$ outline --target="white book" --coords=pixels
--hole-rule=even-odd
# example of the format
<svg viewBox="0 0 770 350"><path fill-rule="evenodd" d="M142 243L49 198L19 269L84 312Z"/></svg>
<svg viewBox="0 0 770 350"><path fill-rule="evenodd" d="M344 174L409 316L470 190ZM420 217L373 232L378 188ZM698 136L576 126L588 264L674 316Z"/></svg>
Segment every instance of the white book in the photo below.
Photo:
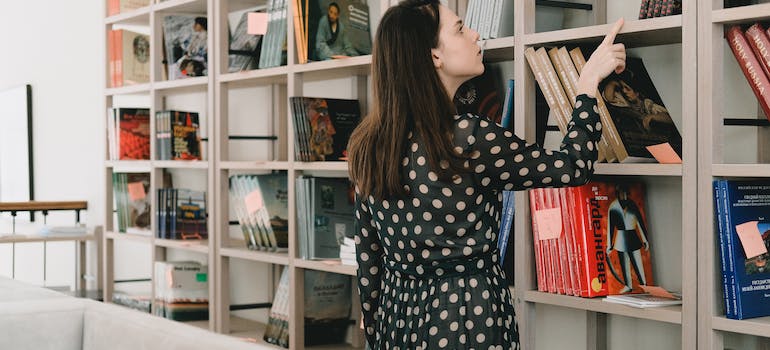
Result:
<svg viewBox="0 0 770 350"><path fill-rule="evenodd" d="M644 293L646 294L636 294L614 295L607 296L603 301L626 305L639 308L654 307L677 305L683 304L682 303L681 295L677 293L672 293L675 298L671 298L658 296Z"/></svg>

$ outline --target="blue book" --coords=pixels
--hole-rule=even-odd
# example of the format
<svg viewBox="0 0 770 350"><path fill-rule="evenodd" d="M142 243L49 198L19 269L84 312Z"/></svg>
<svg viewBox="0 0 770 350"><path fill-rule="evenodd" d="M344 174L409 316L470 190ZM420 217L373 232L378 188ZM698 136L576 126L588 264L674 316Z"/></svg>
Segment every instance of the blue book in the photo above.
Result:
<svg viewBox="0 0 770 350"><path fill-rule="evenodd" d="M724 215L723 220L725 236L727 268L723 277L727 277L726 285L734 292L734 296L728 293L728 297L734 297L731 312L726 317L733 319L743 319L766 316L770 315L770 267L768 263L770 256L767 252L756 256L748 257L738 234L736 227L740 225L751 228L759 237L766 248L770 247L770 181L738 181L722 180L722 186L723 209ZM730 272L731 265L734 270Z"/></svg>
<svg viewBox="0 0 770 350"><path fill-rule="evenodd" d="M514 191L503 191L503 198L502 215L500 221L500 231L498 239L499 263L503 266L505 259L506 250L508 245L508 242L512 228L512 224L514 215Z"/></svg>
<svg viewBox="0 0 770 350"><path fill-rule="evenodd" d="M508 130L513 130L512 124L514 105L514 96L513 98L514 90L514 80L510 78L507 82L505 99L504 102L501 120L501 126Z"/></svg>

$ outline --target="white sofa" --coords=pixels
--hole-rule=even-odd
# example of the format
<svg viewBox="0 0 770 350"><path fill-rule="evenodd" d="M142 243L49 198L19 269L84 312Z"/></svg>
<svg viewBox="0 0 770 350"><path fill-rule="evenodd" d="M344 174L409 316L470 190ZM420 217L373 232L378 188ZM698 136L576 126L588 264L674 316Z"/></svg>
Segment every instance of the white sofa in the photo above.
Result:
<svg viewBox="0 0 770 350"><path fill-rule="evenodd" d="M247 350L272 349L264 346L250 343L187 325L131 310L120 306L84 299L74 298L49 290L6 279L0 278L0 349L27 350L167 350L210 350L214 349Z"/></svg>

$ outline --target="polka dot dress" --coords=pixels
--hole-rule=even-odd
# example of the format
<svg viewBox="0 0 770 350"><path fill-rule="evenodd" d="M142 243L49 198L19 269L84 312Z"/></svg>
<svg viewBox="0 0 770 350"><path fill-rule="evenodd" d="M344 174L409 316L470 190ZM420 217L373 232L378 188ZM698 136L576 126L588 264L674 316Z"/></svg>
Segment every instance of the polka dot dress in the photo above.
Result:
<svg viewBox="0 0 770 350"><path fill-rule="evenodd" d="M454 147L470 156L464 164L470 171L443 182L430 168L418 135L409 134L407 151L402 161L402 180L410 195L403 198L376 201L373 197L356 199L356 238L359 290L361 296L367 342L372 349L519 349L519 340L512 299L504 273L499 265L496 247L503 190L519 190L535 187L579 185L585 183L593 171L593 162L597 156L595 145L602 132L594 99L582 94L577 99L569 129L558 152L544 150L536 145L526 145L522 140L495 124L471 115L455 116ZM440 167L447 169L449 164L443 160Z"/></svg>

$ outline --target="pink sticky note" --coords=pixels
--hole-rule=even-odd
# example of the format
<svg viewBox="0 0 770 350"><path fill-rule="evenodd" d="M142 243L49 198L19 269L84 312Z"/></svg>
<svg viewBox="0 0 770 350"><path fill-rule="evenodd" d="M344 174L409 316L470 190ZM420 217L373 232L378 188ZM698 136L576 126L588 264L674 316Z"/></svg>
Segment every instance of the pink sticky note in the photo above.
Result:
<svg viewBox="0 0 770 350"><path fill-rule="evenodd" d="M268 17L267 13L257 12L253 12L248 14L247 21L247 33L251 35L262 35L266 34L268 22Z"/></svg>
<svg viewBox="0 0 770 350"><path fill-rule="evenodd" d="M537 210L535 213L535 218L539 233L539 239L541 240L554 239L560 237L562 230L562 220L561 211L559 207L555 208Z"/></svg>
<svg viewBox="0 0 770 350"><path fill-rule="evenodd" d="M261 192L262 191L256 190L247 195L244 199L246 208L249 214L253 213L261 209L264 205L264 204Z"/></svg>
<svg viewBox="0 0 770 350"><path fill-rule="evenodd" d="M736 230L742 245L746 254L746 258L749 259L768 252L758 228L758 221L751 221L736 226Z"/></svg>
<svg viewBox="0 0 770 350"><path fill-rule="evenodd" d="M129 196L132 201L137 201L142 200L146 197L146 193L142 182L135 182L131 183L128 183L127 186Z"/></svg>
<svg viewBox="0 0 770 350"><path fill-rule="evenodd" d="M644 292L654 296L666 298L677 299L675 296L663 288L658 286L648 286L643 285L639 286L644 290Z"/></svg>
<svg viewBox="0 0 770 350"><path fill-rule="evenodd" d="M647 146L647 149L659 163L664 164L681 164L682 160L669 144L670 143L662 143L662 144Z"/></svg>

